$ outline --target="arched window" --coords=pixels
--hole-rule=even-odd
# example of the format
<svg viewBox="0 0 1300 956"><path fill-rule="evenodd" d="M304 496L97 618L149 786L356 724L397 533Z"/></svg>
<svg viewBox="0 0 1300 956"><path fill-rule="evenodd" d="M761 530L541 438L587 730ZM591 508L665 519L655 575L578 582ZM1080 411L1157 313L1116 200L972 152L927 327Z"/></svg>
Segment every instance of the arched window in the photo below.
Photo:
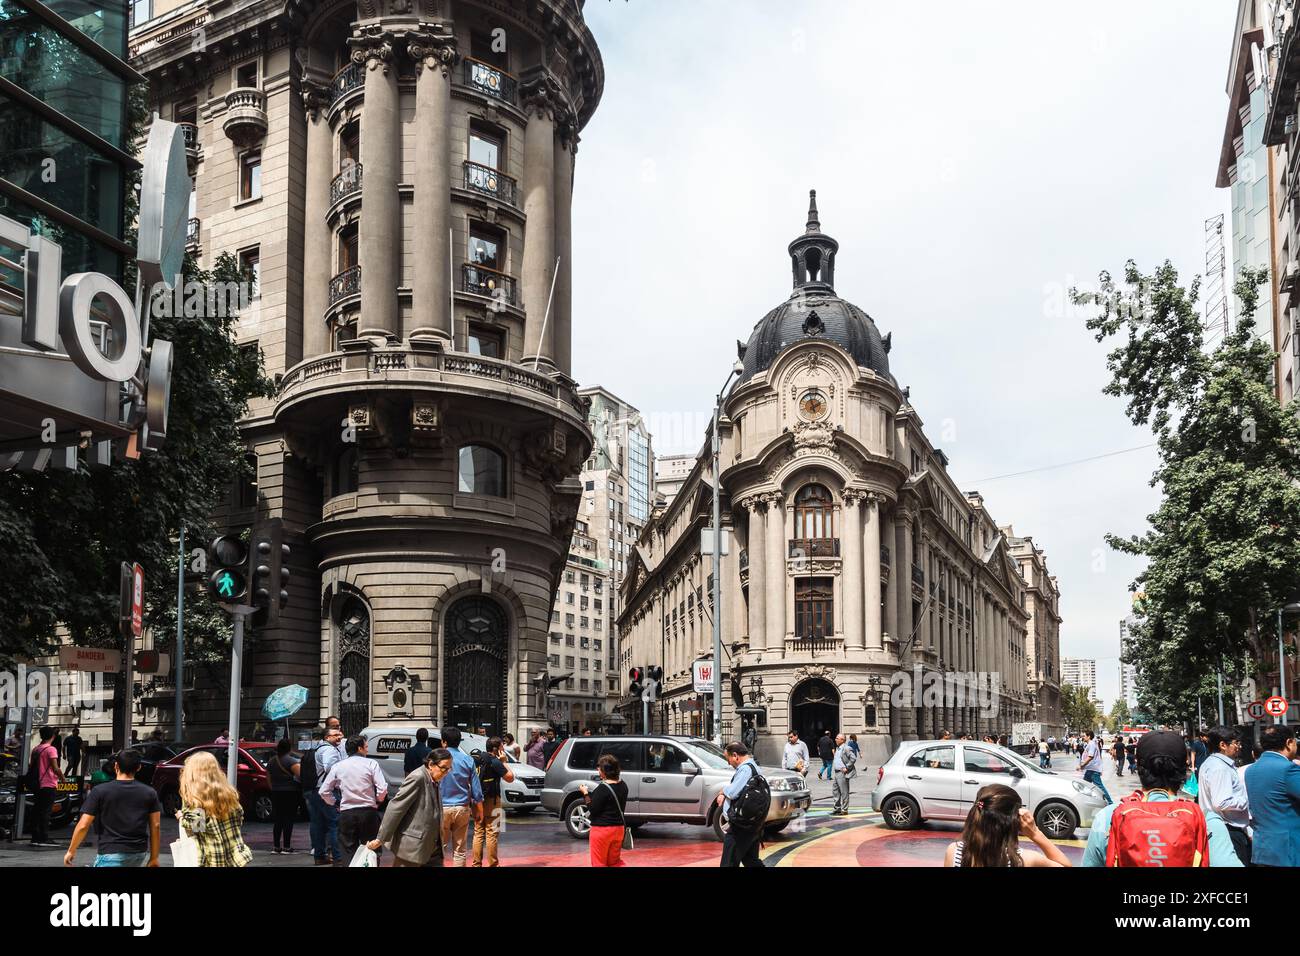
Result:
<svg viewBox="0 0 1300 956"><path fill-rule="evenodd" d="M458 489L460 493L483 495L497 497L506 497L506 482L505 459L502 454L489 447L481 445L466 445L459 448L459 478Z"/></svg>
<svg viewBox="0 0 1300 956"><path fill-rule="evenodd" d="M795 496L795 538L802 540L826 540L834 537L833 520L833 506L831 493L822 485L811 484L804 486Z"/></svg>

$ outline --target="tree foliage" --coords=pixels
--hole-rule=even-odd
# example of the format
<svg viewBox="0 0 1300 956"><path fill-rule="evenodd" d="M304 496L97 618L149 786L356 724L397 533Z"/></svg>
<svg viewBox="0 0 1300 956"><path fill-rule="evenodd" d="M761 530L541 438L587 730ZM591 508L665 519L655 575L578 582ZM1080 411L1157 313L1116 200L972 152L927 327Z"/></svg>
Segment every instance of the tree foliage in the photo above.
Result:
<svg viewBox="0 0 1300 956"><path fill-rule="evenodd" d="M1143 535L1107 535L1108 544L1124 553L1147 558L1146 568L1133 583L1137 623L1124 648L1124 660L1137 666L1142 708L1163 722L1194 716L1196 695L1212 689L1217 668L1237 675L1245 666L1258 672L1264 665L1269 643L1276 639L1272 612L1300 588L1300 420L1276 400L1269 376L1277 355L1255 332L1254 317L1266 271L1243 269L1234 290L1241 305L1237 325L1210 351L1198 308L1199 278L1184 288L1169 261L1147 276L1131 261L1126 264L1122 288L1103 271L1099 293L1072 293L1075 303L1095 305L1098 313L1086 323L1099 342L1119 339L1106 361L1112 377L1104 392L1127 399L1126 413L1133 424L1151 427L1157 439L1160 461L1151 483L1161 488L1162 498Z"/></svg>
<svg viewBox="0 0 1300 956"><path fill-rule="evenodd" d="M1088 689L1069 684L1061 684L1061 713L1068 729L1075 731L1093 729L1097 726L1099 716L1096 704L1091 698Z"/></svg>

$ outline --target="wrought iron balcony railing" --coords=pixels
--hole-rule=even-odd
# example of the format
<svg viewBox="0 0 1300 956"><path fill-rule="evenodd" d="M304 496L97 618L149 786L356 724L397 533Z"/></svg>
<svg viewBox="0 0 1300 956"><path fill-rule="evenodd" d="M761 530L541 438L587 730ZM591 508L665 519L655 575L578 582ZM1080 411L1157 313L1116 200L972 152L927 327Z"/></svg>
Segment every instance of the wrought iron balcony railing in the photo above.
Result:
<svg viewBox="0 0 1300 956"><path fill-rule="evenodd" d="M330 99L331 105L348 93L364 85L365 71L365 64L355 63L350 63L333 76L330 87L331 95Z"/></svg>
<svg viewBox="0 0 1300 956"><path fill-rule="evenodd" d="M925 581L923 568L914 564L911 570L911 581L916 585L923 588Z"/></svg>
<svg viewBox="0 0 1300 956"><path fill-rule="evenodd" d="M790 539L788 543L788 558L823 557L840 557L840 538L806 538L804 539Z"/></svg>
<svg viewBox="0 0 1300 956"><path fill-rule="evenodd" d="M200 220L197 218L190 218L187 223L186 248L193 250L198 248L200 240Z"/></svg>
<svg viewBox="0 0 1300 956"><path fill-rule="evenodd" d="M517 205L516 199L517 195L516 181L493 168L467 160L464 164L464 188L494 198L511 205Z"/></svg>
<svg viewBox="0 0 1300 956"><path fill-rule="evenodd" d="M882 545L880 549L880 561L882 566L887 567L891 567L891 553L890 548L886 545Z"/></svg>
<svg viewBox="0 0 1300 956"><path fill-rule="evenodd" d="M747 549L742 549L739 554L739 570L744 571L749 569L749 555Z"/></svg>
<svg viewBox="0 0 1300 956"><path fill-rule="evenodd" d="M362 165L358 163L350 163L331 181L330 192L330 204L332 205L344 198L360 191L362 184Z"/></svg>
<svg viewBox="0 0 1300 956"><path fill-rule="evenodd" d="M346 297L360 292L361 278L361 267L357 265L331 278L328 295L328 301L331 306Z"/></svg>
<svg viewBox="0 0 1300 956"><path fill-rule="evenodd" d="M463 82L465 86L502 100L513 105L517 103L518 82L516 78L510 74L481 61L466 57L463 61Z"/></svg>
<svg viewBox="0 0 1300 956"><path fill-rule="evenodd" d="M512 306L517 304L516 283L513 277L478 264L463 263L461 291L497 299Z"/></svg>

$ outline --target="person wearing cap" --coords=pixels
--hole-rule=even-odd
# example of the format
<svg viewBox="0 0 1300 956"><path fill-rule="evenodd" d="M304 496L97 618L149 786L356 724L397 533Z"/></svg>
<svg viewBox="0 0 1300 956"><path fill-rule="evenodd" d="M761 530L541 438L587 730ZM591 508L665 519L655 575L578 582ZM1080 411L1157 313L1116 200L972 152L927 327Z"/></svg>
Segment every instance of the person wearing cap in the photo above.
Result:
<svg viewBox="0 0 1300 956"><path fill-rule="evenodd" d="M1293 762L1297 755L1297 741L1294 730L1280 724L1265 728L1261 738L1263 751L1257 761L1248 768L1245 779L1254 827L1251 866L1300 866L1300 767Z"/></svg>
<svg viewBox="0 0 1300 956"><path fill-rule="evenodd" d="M1188 775L1186 744L1180 734L1167 731L1153 731L1143 735L1137 746L1137 770L1146 802L1160 802L1175 800ZM1227 827L1218 812L1204 813L1209 846L1209 867L1241 867L1242 863L1237 854ZM1093 820L1081 865L1087 867L1106 867L1107 850L1113 813L1119 805L1112 803L1099 810Z"/></svg>

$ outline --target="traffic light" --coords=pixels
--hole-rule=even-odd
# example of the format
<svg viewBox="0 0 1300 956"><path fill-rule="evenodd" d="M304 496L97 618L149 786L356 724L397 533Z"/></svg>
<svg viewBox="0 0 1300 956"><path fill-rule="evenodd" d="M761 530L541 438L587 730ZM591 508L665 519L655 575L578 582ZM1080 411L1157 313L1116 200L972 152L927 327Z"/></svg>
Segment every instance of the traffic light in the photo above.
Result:
<svg viewBox="0 0 1300 956"><path fill-rule="evenodd" d="M290 551L289 545L283 543L283 530L281 518L274 518L256 525L251 533L248 560L248 577L251 584L251 604L259 610L258 626L275 626L278 622L279 612L289 601L288 584L290 573L288 566Z"/></svg>
<svg viewBox="0 0 1300 956"><path fill-rule="evenodd" d="M657 700L658 694L658 690L662 683L663 675L662 667L655 665L646 667L645 671L644 692L646 700L653 703Z"/></svg>
<svg viewBox="0 0 1300 956"><path fill-rule="evenodd" d="M628 694L633 698L640 698L643 688L643 682L645 677L643 668L632 667L629 672L630 682L628 689Z"/></svg>
<svg viewBox="0 0 1300 956"><path fill-rule="evenodd" d="M208 546L208 564L213 570L208 579L208 590L211 597L219 603L226 605L237 605L243 603L248 593L246 573L248 550L243 541L236 535L222 535L213 539Z"/></svg>

